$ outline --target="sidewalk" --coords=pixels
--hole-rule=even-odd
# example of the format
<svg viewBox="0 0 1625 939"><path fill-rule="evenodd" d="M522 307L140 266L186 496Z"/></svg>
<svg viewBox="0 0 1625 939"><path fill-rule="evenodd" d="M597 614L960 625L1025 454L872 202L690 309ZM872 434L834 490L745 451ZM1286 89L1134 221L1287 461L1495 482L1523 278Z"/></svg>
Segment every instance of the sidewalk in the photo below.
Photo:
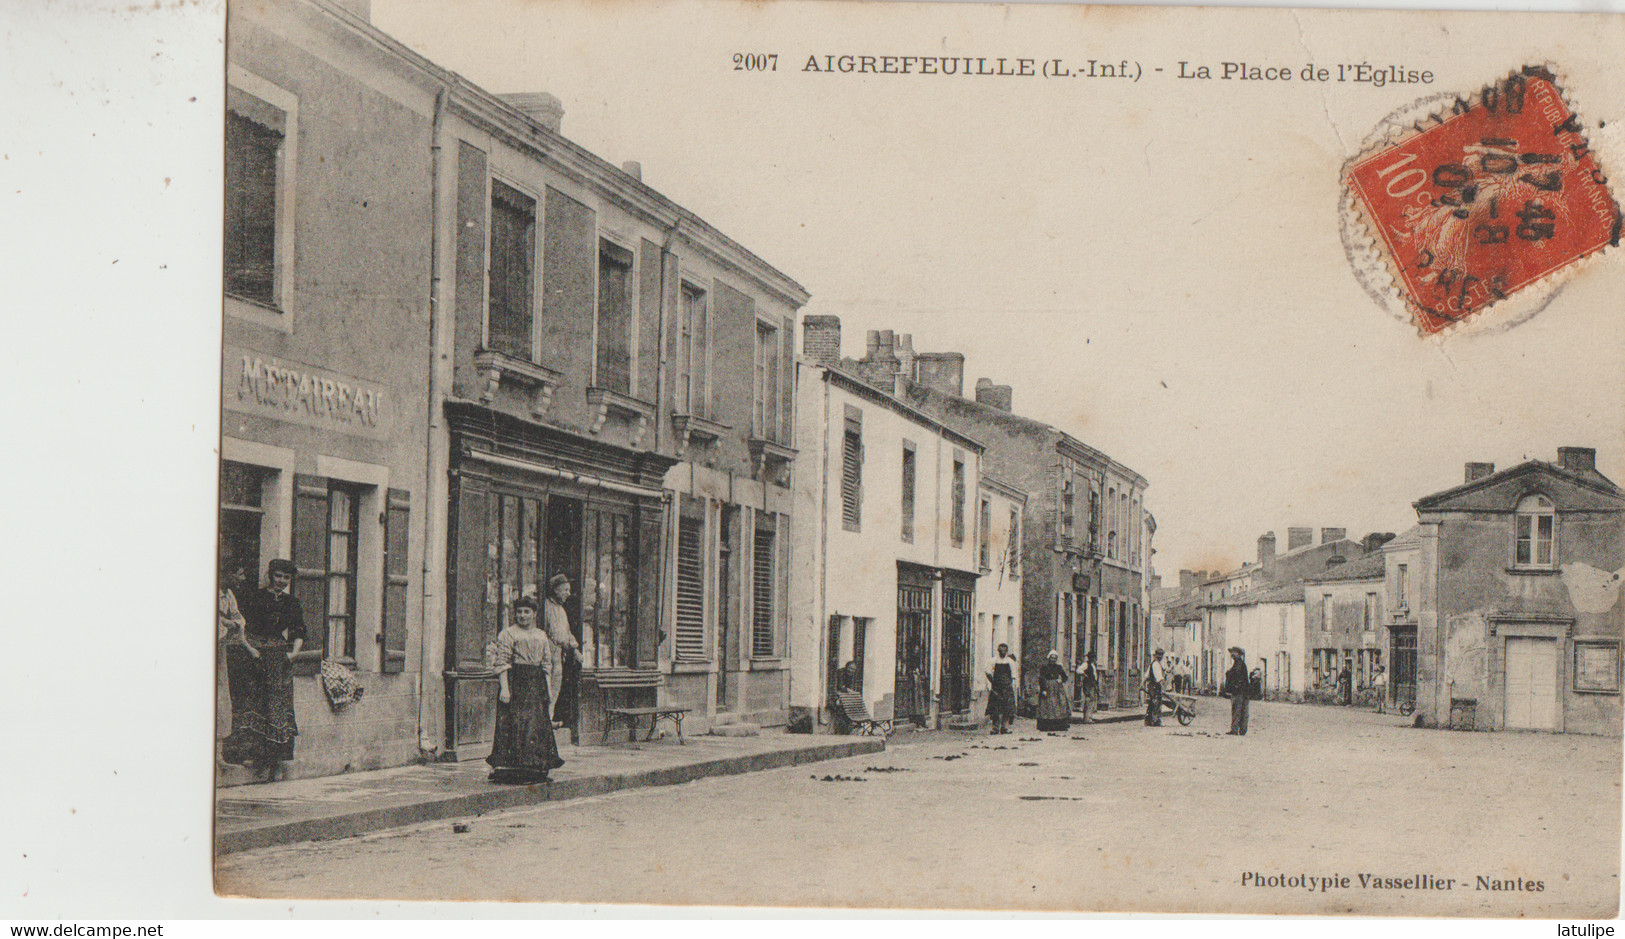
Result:
<svg viewBox="0 0 1625 939"><path fill-rule="evenodd" d="M531 786L496 785L486 780L489 769L483 761L431 764L216 790L215 847L217 855L275 845L347 837L392 827L649 786L673 785L712 776L733 775L884 751L884 738L766 733L756 737L687 737L684 746L669 738L650 742L562 748L566 763L547 784Z"/></svg>

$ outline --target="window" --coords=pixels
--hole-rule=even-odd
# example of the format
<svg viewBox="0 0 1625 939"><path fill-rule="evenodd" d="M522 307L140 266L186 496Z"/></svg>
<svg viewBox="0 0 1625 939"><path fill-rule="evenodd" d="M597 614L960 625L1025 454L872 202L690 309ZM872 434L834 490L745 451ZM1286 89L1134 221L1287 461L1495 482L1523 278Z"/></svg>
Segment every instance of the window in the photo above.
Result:
<svg viewBox="0 0 1625 939"><path fill-rule="evenodd" d="M1019 577L1020 567L1021 548L1020 529L1020 513L1018 509L1012 508L1010 515L1008 543L1008 568L1010 578Z"/></svg>
<svg viewBox="0 0 1625 939"><path fill-rule="evenodd" d="M1554 540L1555 518L1554 504L1544 496L1536 494L1526 497L1517 504L1515 519L1515 550L1514 563L1519 566L1550 567L1554 565Z"/></svg>
<svg viewBox="0 0 1625 939"><path fill-rule="evenodd" d="M1101 543L1102 535L1100 500L1100 493L1091 486L1090 497L1089 540L1091 548L1098 551Z"/></svg>
<svg viewBox="0 0 1625 939"><path fill-rule="evenodd" d="M774 627L776 608L775 603L776 543L773 514L757 513L758 520L753 549L752 640L752 656L757 659L772 658L776 652L775 631Z"/></svg>
<svg viewBox="0 0 1625 939"><path fill-rule="evenodd" d="M863 452L861 416L854 416L855 409L849 407L845 422L843 450L843 466L841 486L843 528L852 531L861 531L862 478Z"/></svg>
<svg viewBox="0 0 1625 939"><path fill-rule="evenodd" d="M584 669L630 667L638 661L634 618L635 600L633 577L636 565L632 518L629 506L589 505L584 509L584 550L581 595L582 653Z"/></svg>
<svg viewBox="0 0 1625 939"><path fill-rule="evenodd" d="M1333 612L1333 607L1332 596L1329 594L1323 594L1321 601L1321 627L1323 631L1328 631L1331 627Z"/></svg>
<svg viewBox="0 0 1625 939"><path fill-rule="evenodd" d="M285 290L291 282L293 181L292 174L297 137L297 97L237 67L230 70L226 101L223 269L225 294L263 308L265 325L288 328L279 315L286 303Z"/></svg>
<svg viewBox="0 0 1625 939"><path fill-rule="evenodd" d="M1402 609L1408 608L1408 564L1397 564L1396 577L1396 594L1397 606Z"/></svg>
<svg viewBox="0 0 1625 939"><path fill-rule="evenodd" d="M262 524L265 516L264 495L265 480L271 471L243 463L223 461L221 466L220 492L219 547L222 569L242 568L246 576L242 589L251 589L256 585L261 567Z"/></svg>
<svg viewBox="0 0 1625 939"><path fill-rule="evenodd" d="M1114 530L1107 533L1107 558L1116 559L1117 541L1117 534Z"/></svg>
<svg viewBox="0 0 1625 939"><path fill-rule="evenodd" d="M1365 602L1363 622L1363 629L1369 631L1375 628L1377 621L1377 595L1374 591L1365 595Z"/></svg>
<svg viewBox="0 0 1625 939"><path fill-rule="evenodd" d="M357 550L360 524L360 495L358 488L332 483L328 498L328 546L326 570L326 640L323 646L327 653L353 659L356 653L355 639Z"/></svg>
<svg viewBox="0 0 1625 939"><path fill-rule="evenodd" d="M779 440L778 425L779 373L779 343L777 329L759 321L756 327L756 337L753 390L753 434L761 439Z"/></svg>
<svg viewBox="0 0 1625 939"><path fill-rule="evenodd" d="M535 246L535 199L493 178L491 182L491 217L487 328L487 344L490 349L528 361L532 359L533 289L533 262Z"/></svg>
<svg viewBox="0 0 1625 939"><path fill-rule="evenodd" d="M1068 477L1062 482L1061 497L1061 524L1060 537L1063 545L1069 545L1073 542L1074 534L1074 511L1075 503L1074 484L1072 479Z"/></svg>
<svg viewBox="0 0 1625 939"><path fill-rule="evenodd" d="M979 549L979 566L981 570L986 571L991 570L991 544L990 539L991 517L991 509L990 502L986 499L980 499L978 525Z"/></svg>
<svg viewBox="0 0 1625 939"><path fill-rule="evenodd" d="M674 658L683 661L702 661L706 660L703 609L704 585L702 555L702 518L683 513L678 520L676 615L674 635Z"/></svg>
<svg viewBox="0 0 1625 939"><path fill-rule="evenodd" d="M679 377L678 400L686 405L690 415L708 419L712 416L709 399L709 375L707 351L708 308L706 292L684 281L681 290L681 303L682 333L679 354Z"/></svg>
<svg viewBox="0 0 1625 939"><path fill-rule="evenodd" d="M952 465L951 494L952 499L950 533L952 545L957 548L963 546L965 539L965 513L966 493L965 462L957 453Z"/></svg>
<svg viewBox="0 0 1625 939"><path fill-rule="evenodd" d="M908 544L914 541L914 522L916 503L916 450L913 442L903 441L901 477L901 539Z"/></svg>
<svg viewBox="0 0 1625 939"><path fill-rule="evenodd" d="M623 394L631 394L631 336L633 295L632 278L634 256L632 251L605 239L600 239L598 295L597 344L597 363L594 386Z"/></svg>

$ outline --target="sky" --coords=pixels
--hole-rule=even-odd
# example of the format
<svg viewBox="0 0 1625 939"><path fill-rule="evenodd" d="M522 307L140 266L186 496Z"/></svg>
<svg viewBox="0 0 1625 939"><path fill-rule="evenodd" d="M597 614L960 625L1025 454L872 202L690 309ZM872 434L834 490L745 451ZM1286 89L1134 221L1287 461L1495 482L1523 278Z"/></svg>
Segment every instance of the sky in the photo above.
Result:
<svg viewBox="0 0 1625 939"><path fill-rule="evenodd" d="M803 313L841 316L845 355L862 356L865 330L887 328L913 334L915 350L964 352L967 390L982 376L1013 385L1016 411L1056 424L1148 478L1146 505L1157 519L1156 569L1228 568L1253 556L1258 535L1296 525L1399 532L1415 523L1414 500L1461 482L1465 461L1555 460L1557 446L1595 446L1600 471L1618 480L1625 471L1625 349L1618 321L1625 284L1617 251L1572 276L1545 310L1519 325L1429 341L1365 293L1354 275L1341 238L1339 169L1387 114L1427 95L1471 91L1523 61L1556 61L1587 122L1598 151L1622 152L1621 115L1595 108L1625 102L1625 72L1610 63L1625 40L1620 21L1187 8L1170 17L1139 9L813 2L665 4L475 0L448 11L426 0L374 0L373 23L431 59L494 92L550 91L564 102L563 133L611 162L640 161L644 181L700 215L805 286L813 296ZM807 73L807 57L847 53L1131 61L1141 80L1036 80ZM1180 80L1172 73L1229 60L1275 66L1373 62L1433 72L1431 85ZM774 72L735 71L734 53L777 53Z"/></svg>

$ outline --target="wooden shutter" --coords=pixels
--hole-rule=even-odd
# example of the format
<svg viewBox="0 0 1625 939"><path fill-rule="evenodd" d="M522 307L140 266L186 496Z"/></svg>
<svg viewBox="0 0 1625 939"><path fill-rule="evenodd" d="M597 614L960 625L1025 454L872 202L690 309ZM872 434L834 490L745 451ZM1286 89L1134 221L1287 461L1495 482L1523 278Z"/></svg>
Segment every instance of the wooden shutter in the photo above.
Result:
<svg viewBox="0 0 1625 939"><path fill-rule="evenodd" d="M861 421L850 415L846 417L843 444L843 468L841 488L843 511L843 526L855 530L861 528L862 476L863 453Z"/></svg>
<svg viewBox="0 0 1625 939"><path fill-rule="evenodd" d="M704 581L701 548L701 525L698 519L682 517L679 522L677 565L677 586L674 658L684 661L703 661L705 657L703 606Z"/></svg>
<svg viewBox="0 0 1625 939"><path fill-rule="evenodd" d="M382 621L380 635L380 670L384 673L400 673L405 669L407 633L407 593L409 581L409 565L410 491L390 488L387 493L385 517Z"/></svg>
<svg viewBox="0 0 1625 939"><path fill-rule="evenodd" d="M448 664L451 668L477 670L483 666L487 630L485 608L487 567L494 561L487 554L488 501L493 501L483 486L473 485L466 476L458 479L455 509L455 562L453 592L455 641L448 643Z"/></svg>
<svg viewBox="0 0 1625 939"><path fill-rule="evenodd" d="M636 589L636 637L633 661L628 663L644 668L654 668L657 663L662 590L660 576L665 567L661 562L661 538L663 530L662 510L658 504L646 505L639 507L638 520L638 541L635 551Z"/></svg>
<svg viewBox="0 0 1625 939"><path fill-rule="evenodd" d="M757 512L752 563L752 658L772 658L775 653L774 621L776 608L775 583L776 534L772 514Z"/></svg>
<svg viewBox="0 0 1625 939"><path fill-rule="evenodd" d="M795 369L794 364L794 319L785 318L779 328L782 344L782 354L779 370L779 419L776 440L788 446L793 445Z"/></svg>
<svg viewBox="0 0 1625 939"><path fill-rule="evenodd" d="M635 384L631 394L649 403L657 402L657 382L662 299L660 293L662 270L664 259L659 245L646 239L641 241L639 261L637 268L639 305L638 316L636 370Z"/></svg>
<svg viewBox="0 0 1625 939"><path fill-rule="evenodd" d="M305 648L325 655L326 635L325 625L329 481L324 477L309 475L294 475L294 488L292 558L297 570L293 591L303 610L307 635ZM296 673L314 675L316 662L297 664Z"/></svg>
<svg viewBox="0 0 1625 939"><path fill-rule="evenodd" d="M916 508L916 490L917 486L916 471L917 454L913 446L906 442L902 451L901 484L901 537L906 542L912 543L914 539L914 527Z"/></svg>
<svg viewBox="0 0 1625 939"><path fill-rule="evenodd" d="M634 259L633 252L605 240L600 240L599 260L597 321L597 368L594 385L625 394L631 394L630 373L630 341L632 286Z"/></svg>
<svg viewBox="0 0 1625 939"><path fill-rule="evenodd" d="M483 328L485 317L485 285L487 218L487 158L485 153L465 142L460 142L458 150L456 207L457 217L454 282L455 286L454 324L457 371L454 382L459 394L466 397L478 397L470 365L474 351L483 344Z"/></svg>
<svg viewBox="0 0 1625 939"><path fill-rule="evenodd" d="M535 201L523 193L496 180L491 181L491 226L489 244L489 277L488 344L490 348L527 361L532 358L534 230L536 209Z"/></svg>
<svg viewBox="0 0 1625 939"><path fill-rule="evenodd" d="M544 361L579 362L592 347L595 301L595 272L598 261L597 214L589 207L550 187L546 191L544 207L543 252L542 354ZM560 393L579 395L579 390L571 391L567 385Z"/></svg>

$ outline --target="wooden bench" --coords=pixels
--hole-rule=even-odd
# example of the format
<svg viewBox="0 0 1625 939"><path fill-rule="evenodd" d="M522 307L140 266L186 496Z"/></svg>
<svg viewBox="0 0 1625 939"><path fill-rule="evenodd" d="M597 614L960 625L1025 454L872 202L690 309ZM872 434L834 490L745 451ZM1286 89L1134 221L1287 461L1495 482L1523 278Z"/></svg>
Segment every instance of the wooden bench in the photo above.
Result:
<svg viewBox="0 0 1625 939"><path fill-rule="evenodd" d="M605 719L604 740L607 744L609 734L615 722L624 722L628 730L628 742L634 741L638 718L647 716L651 718L649 732L645 740L652 740L660 720L670 720L674 725L680 745L684 744L681 730L683 718L691 709L686 707L672 706L641 707L623 708L605 706Z"/></svg>
<svg viewBox="0 0 1625 939"><path fill-rule="evenodd" d="M892 731L892 719L877 720L870 714L860 693L851 691L836 692L836 713L848 726L848 733L854 733L858 735L885 736Z"/></svg>
<svg viewBox="0 0 1625 939"><path fill-rule="evenodd" d="M611 731L617 722L627 725L629 742L634 741L638 717L651 717L648 739L652 739L660 720L670 720L676 727L680 744L682 744L681 725L683 717L691 709L684 707L663 706L649 707L617 707L612 705L611 698L615 692L661 688L665 677L657 670L617 668L597 670L591 677L603 695L603 743L607 743Z"/></svg>

